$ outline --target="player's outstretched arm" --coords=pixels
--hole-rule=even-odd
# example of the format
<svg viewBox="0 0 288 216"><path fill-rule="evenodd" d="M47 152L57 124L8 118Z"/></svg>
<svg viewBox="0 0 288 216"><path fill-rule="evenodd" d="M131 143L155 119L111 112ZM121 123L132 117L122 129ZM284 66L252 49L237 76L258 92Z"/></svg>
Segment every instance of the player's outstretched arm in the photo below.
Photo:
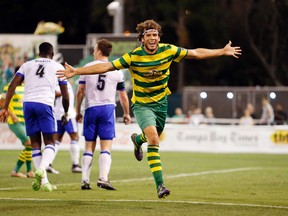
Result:
<svg viewBox="0 0 288 216"><path fill-rule="evenodd" d="M65 70L58 70L56 73L59 78L65 78L63 77L70 78L76 75L87 75L104 73L110 71L115 70L111 62L108 62L96 64L90 66L79 68L75 68L65 62Z"/></svg>
<svg viewBox="0 0 288 216"><path fill-rule="evenodd" d="M217 57L222 56L231 56L235 58L239 58L239 57L242 53L242 51L240 47L239 46L233 47L231 46L232 42L230 40L225 46L224 48L218 49L209 49L203 48L189 49L186 58L189 59L205 59Z"/></svg>

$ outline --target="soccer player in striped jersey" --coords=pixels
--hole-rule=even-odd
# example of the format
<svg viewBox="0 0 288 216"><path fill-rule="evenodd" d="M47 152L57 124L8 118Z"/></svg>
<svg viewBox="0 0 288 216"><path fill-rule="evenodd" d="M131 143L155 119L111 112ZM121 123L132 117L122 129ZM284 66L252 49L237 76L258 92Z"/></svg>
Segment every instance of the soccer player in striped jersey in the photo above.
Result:
<svg viewBox="0 0 288 216"><path fill-rule="evenodd" d="M75 75L84 74L98 74L117 69L128 68L131 74L133 86L132 109L138 123L143 133L138 135L133 133L131 137L134 144L134 153L137 160L142 160L143 154L141 146L144 142L148 142L147 151L147 158L150 169L153 175L157 190L158 197L163 198L170 194L170 190L164 185L162 170L162 166L159 151L159 138L164 129L167 113L167 97L170 93L168 86L168 82L170 74L170 66L172 62L179 62L185 59L197 59L197 60L217 57L222 56L231 56L237 58L241 55L241 47L231 47L231 40L224 48L216 49L209 49L203 48L189 49L181 48L171 44L160 43L160 38L162 34L161 26L153 20L147 20L137 25L136 29L139 34L138 38L142 45L132 51L125 54L121 57L111 62L94 65L89 67L75 68L65 63L66 69L58 72L59 77L65 76L69 78Z"/></svg>
<svg viewBox="0 0 288 216"><path fill-rule="evenodd" d="M62 97L62 101L65 112L63 122L67 122L67 114L69 106L69 95L67 89L67 81L57 78L56 71L64 68L63 66L52 59L54 54L52 45L48 42L44 42L39 45L39 58L25 62L16 73L8 89L5 102L2 110L0 113L0 122L6 122L8 115L8 107L16 87L20 85L24 82L25 83L23 103L25 124L26 124L26 133L30 138L32 146L32 156L34 165L36 169L34 181L32 185L33 190L38 191L42 186L45 191L51 191L55 188L49 181L47 176L46 169L55 157L55 150L54 146L57 133L57 126L54 112L55 90L58 83L60 86ZM42 135L44 141L45 147L42 153L41 151Z"/></svg>
<svg viewBox="0 0 288 216"><path fill-rule="evenodd" d="M125 124L130 124L131 121L128 96L125 90L123 71L119 70L99 75L84 76L80 76L79 80L78 89L76 95L76 120L82 123L81 105L85 95L85 111L83 127L83 134L85 138L85 150L82 157L82 190L90 190L90 174L94 152L95 150L97 137L100 137L100 154L98 159L99 169L99 177L97 183L98 187L109 190L116 190L109 181L108 177L112 161L111 152L112 141L115 136L115 121L116 91L118 91L120 101L124 114L123 116ZM105 62L108 62L108 58L112 50L112 45L107 39L98 40L94 50L94 61L87 64L85 66L93 65Z"/></svg>
<svg viewBox="0 0 288 216"><path fill-rule="evenodd" d="M23 109L24 84L17 86L13 95L10 103L8 109L9 116L7 120L8 126L9 128L21 142L24 147L19 156L15 166L11 173L11 177L27 178L33 178L35 177L34 173L32 169L32 150L30 138L26 134L24 118ZM5 100L7 89L8 91L9 84L4 87L4 92L1 97L0 104L1 108L4 104L4 98ZM21 173L20 170L23 164L26 164L26 174ZM16 71L20 68L16 66L15 71Z"/></svg>

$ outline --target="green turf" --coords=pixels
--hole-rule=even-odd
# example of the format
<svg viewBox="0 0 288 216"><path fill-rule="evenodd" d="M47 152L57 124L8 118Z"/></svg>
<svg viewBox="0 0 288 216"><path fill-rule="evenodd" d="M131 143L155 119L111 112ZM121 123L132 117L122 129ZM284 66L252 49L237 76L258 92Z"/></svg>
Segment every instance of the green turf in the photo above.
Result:
<svg viewBox="0 0 288 216"><path fill-rule="evenodd" d="M10 172L14 166L18 155L20 151L12 151L0 150L0 156L0 215L26 216L33 215L59 215L63 216L80 215L135 215L139 216L146 215L152 216L157 215L197 215L214 216L235 215L243 216L250 215L260 216L288 215L288 155L256 154L218 154L171 152L161 152L165 184L171 191L171 195L162 201L158 199L153 179L145 159L141 163L135 160L132 152L112 152L113 160L110 175L110 181L117 191L107 191L97 187L96 182L98 175L98 152L95 156L91 177L91 191L84 191L80 190L81 182L81 174L72 174L70 156L68 151L60 151L54 163L55 168L61 171L59 175L48 174L50 181L58 186L58 190L51 192L45 192L41 190L36 192L32 190L31 186L33 179L21 179L9 177ZM21 171L25 172L24 166Z"/></svg>

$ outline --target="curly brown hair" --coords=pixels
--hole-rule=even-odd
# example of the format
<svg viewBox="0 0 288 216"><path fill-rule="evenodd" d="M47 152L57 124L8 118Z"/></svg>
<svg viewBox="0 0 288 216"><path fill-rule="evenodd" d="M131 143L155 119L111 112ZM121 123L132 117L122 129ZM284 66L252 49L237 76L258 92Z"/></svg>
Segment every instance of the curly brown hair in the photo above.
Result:
<svg viewBox="0 0 288 216"><path fill-rule="evenodd" d="M158 23L153 20L147 20L143 22L138 24L136 28L136 30L137 30L139 34L138 36L138 40L141 41L144 32L149 29L156 29L158 31L160 38L162 35L162 31L161 27Z"/></svg>

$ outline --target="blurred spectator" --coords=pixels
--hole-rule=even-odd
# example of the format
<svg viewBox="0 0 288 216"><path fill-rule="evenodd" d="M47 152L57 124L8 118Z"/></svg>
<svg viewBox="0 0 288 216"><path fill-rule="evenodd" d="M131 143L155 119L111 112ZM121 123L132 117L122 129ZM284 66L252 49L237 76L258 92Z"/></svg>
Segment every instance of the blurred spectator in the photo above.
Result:
<svg viewBox="0 0 288 216"><path fill-rule="evenodd" d="M207 106L205 109L205 113L204 114L208 125L209 124L215 124L215 118L214 114L213 109L211 106Z"/></svg>
<svg viewBox="0 0 288 216"><path fill-rule="evenodd" d="M186 116L183 112L182 108L178 107L176 108L175 109L174 114L171 119L171 122L174 123L183 123L185 122L185 118Z"/></svg>
<svg viewBox="0 0 288 216"><path fill-rule="evenodd" d="M197 107L193 110L191 110L191 114L189 118L189 123L194 125L198 125L204 122L205 117L202 113L201 109L198 107Z"/></svg>
<svg viewBox="0 0 288 216"><path fill-rule="evenodd" d="M248 103L246 107L246 110L247 108L249 112L251 117L254 119L256 119L257 118L255 113L255 109L252 103Z"/></svg>
<svg viewBox="0 0 288 216"><path fill-rule="evenodd" d="M251 112L247 107L244 111L244 113L242 117L240 118L239 125L254 125L254 120L251 115L250 112Z"/></svg>
<svg viewBox="0 0 288 216"><path fill-rule="evenodd" d="M184 115L182 108L178 107L176 109L175 107L174 116L173 114L172 118L184 118L185 117L185 113Z"/></svg>
<svg viewBox="0 0 288 216"><path fill-rule="evenodd" d="M275 117L274 121L276 125L280 125L287 124L287 114L284 110L282 104L278 103L277 103L275 107L275 109L274 113Z"/></svg>
<svg viewBox="0 0 288 216"><path fill-rule="evenodd" d="M188 110L186 117L186 118L190 118L190 117L193 113L196 108L196 106L195 105L191 105L189 109Z"/></svg>
<svg viewBox="0 0 288 216"><path fill-rule="evenodd" d="M11 63L9 63L5 68L4 72L6 83L10 83L12 79L14 76L14 71L13 64Z"/></svg>
<svg viewBox="0 0 288 216"><path fill-rule="evenodd" d="M274 110L271 104L270 103L269 99L267 97L263 97L262 100L262 112L261 117L259 123L261 125L270 125L274 123Z"/></svg>

